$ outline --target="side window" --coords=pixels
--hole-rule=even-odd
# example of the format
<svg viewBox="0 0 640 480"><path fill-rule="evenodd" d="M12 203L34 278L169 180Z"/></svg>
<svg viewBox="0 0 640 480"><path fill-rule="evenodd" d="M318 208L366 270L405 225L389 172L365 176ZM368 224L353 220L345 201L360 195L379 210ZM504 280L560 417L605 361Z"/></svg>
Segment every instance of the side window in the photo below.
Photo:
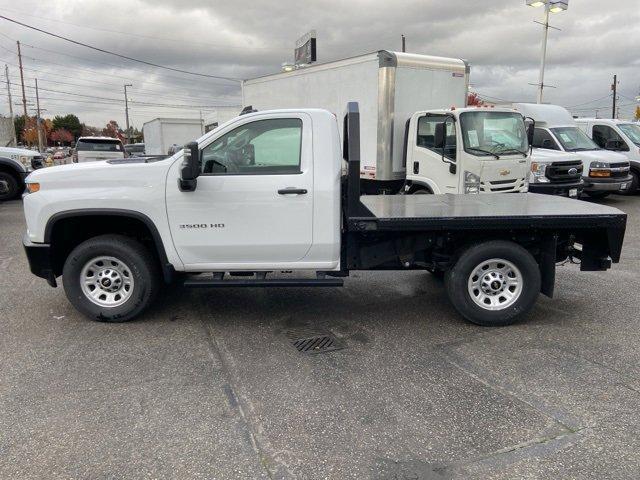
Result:
<svg viewBox="0 0 640 480"><path fill-rule="evenodd" d="M626 143L622 138L612 127L605 125L593 125L592 138L597 145L602 148L612 147L612 143L616 145L616 150L628 150Z"/></svg>
<svg viewBox="0 0 640 480"><path fill-rule="evenodd" d="M556 142L548 131L539 128L535 128L534 133L532 146L536 148L543 148L548 149L559 150Z"/></svg>
<svg viewBox="0 0 640 480"><path fill-rule="evenodd" d="M224 135L202 150L202 173L213 175L250 175L293 174L300 173L301 144L302 136L302 121L298 119L269 119L255 121L241 126Z"/></svg>
<svg viewBox="0 0 640 480"><path fill-rule="evenodd" d="M448 118L443 115L426 115L418 119L416 146L430 150L442 156L442 148L435 148L435 124L444 122ZM449 118L446 124L446 134L447 138L446 142L444 156L455 161L456 155L456 128L455 123Z"/></svg>

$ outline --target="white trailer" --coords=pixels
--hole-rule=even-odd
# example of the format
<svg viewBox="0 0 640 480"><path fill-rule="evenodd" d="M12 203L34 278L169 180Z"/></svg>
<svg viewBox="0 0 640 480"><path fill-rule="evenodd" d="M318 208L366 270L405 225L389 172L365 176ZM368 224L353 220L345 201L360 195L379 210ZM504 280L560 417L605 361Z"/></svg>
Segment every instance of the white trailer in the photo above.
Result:
<svg viewBox="0 0 640 480"><path fill-rule="evenodd" d="M216 107L216 110L208 114L204 118L204 127L206 133L228 121L238 116L242 110L242 106L238 105L232 106L224 106Z"/></svg>
<svg viewBox="0 0 640 480"><path fill-rule="evenodd" d="M469 76L469 65L465 60L382 50L377 52L304 68L290 72L281 73L245 80L242 85L243 103L245 107L250 105L259 110L290 108L323 108L337 115L341 131L343 127L342 109L348 101L357 101L360 107L362 156L361 178L391 184L404 183L406 172L404 149L406 124L414 113L421 110L442 109L465 107Z"/></svg>
<svg viewBox="0 0 640 480"><path fill-rule="evenodd" d="M148 155L167 155L171 146L175 144L182 145L200 136L204 133L202 119L171 118L157 118L143 124L143 132L145 144L145 153Z"/></svg>

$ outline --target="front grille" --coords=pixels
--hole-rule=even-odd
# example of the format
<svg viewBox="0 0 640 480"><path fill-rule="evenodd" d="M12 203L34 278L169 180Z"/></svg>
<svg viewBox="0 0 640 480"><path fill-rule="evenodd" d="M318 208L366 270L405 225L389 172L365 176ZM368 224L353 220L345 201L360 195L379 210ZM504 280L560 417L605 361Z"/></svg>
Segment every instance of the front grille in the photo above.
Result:
<svg viewBox="0 0 640 480"><path fill-rule="evenodd" d="M582 162L578 161L573 161L569 162L554 162L546 168L545 176L550 180L554 182L566 182L579 180L582 176L583 168Z"/></svg>
<svg viewBox="0 0 640 480"><path fill-rule="evenodd" d="M43 167L44 165L44 160L42 156L33 156L31 160L31 165L33 169L38 169Z"/></svg>
<svg viewBox="0 0 640 480"><path fill-rule="evenodd" d="M485 192L512 192L519 191L524 187L526 183L524 177L519 179L499 180L488 182L481 182L480 187L480 191Z"/></svg>

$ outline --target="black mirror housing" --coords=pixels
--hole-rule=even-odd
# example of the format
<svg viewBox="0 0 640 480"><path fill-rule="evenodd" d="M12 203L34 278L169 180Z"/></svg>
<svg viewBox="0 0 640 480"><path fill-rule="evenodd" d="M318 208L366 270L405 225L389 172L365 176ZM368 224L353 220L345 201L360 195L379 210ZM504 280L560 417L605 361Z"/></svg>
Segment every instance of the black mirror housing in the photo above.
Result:
<svg viewBox="0 0 640 480"><path fill-rule="evenodd" d="M528 143L531 147L533 144L535 127L535 123L530 123L527 127L527 137Z"/></svg>
<svg viewBox="0 0 640 480"><path fill-rule="evenodd" d="M445 122L435 123L434 140L434 148L444 148L446 144L446 133Z"/></svg>
<svg viewBox="0 0 640 480"><path fill-rule="evenodd" d="M200 154L197 142L189 142L184 147L183 160L180 169L179 187L181 191L195 191L197 184L197 178L200 174L201 169L200 162Z"/></svg>

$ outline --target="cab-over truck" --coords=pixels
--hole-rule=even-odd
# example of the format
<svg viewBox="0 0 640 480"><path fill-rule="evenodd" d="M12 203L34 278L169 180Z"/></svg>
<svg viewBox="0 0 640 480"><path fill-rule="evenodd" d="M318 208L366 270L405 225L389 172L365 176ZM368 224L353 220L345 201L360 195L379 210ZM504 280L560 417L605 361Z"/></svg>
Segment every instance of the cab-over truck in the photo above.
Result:
<svg viewBox="0 0 640 480"><path fill-rule="evenodd" d="M360 195L360 149L358 104L349 102L344 122L343 147L336 117L326 110L306 109L263 111L240 116L208 133L169 158L159 160L127 159L62 166L30 174L24 204L27 226L24 243L32 272L55 286L60 275L69 301L88 317L103 321L126 321L139 315L156 297L162 283L180 281L186 287L338 287L353 270L426 270L444 274L445 289L453 306L470 321L489 326L510 324L529 312L540 293L552 296L556 262L572 257L581 259L581 270L605 270L619 260L626 223L625 214L613 208L562 198L514 192L506 203L501 195ZM446 127L442 124L435 128L437 144L445 144ZM347 175L342 174L343 157L347 162Z"/></svg>

